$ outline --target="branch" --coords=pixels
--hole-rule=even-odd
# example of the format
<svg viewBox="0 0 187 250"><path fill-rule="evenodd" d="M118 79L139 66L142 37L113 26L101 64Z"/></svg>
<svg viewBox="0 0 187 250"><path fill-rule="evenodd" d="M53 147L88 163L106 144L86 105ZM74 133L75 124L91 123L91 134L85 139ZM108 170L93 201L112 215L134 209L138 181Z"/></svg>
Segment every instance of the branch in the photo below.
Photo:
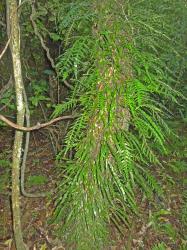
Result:
<svg viewBox="0 0 187 250"><path fill-rule="evenodd" d="M41 123L38 123L34 126L30 127L26 127L20 126L13 122L8 119L2 115L0 115L0 120L4 122L11 127L17 130L28 132L41 129L51 125L54 123L64 120L66 120L73 119L78 117L78 115L72 115L62 116L54 119L48 122L40 124Z"/></svg>
<svg viewBox="0 0 187 250"><path fill-rule="evenodd" d="M11 36L10 36L3 50L0 55L0 60L1 60L7 49L9 45L11 38Z"/></svg>
<svg viewBox="0 0 187 250"><path fill-rule="evenodd" d="M33 198L46 197L47 195L47 193L42 193L44 192L38 193L28 193L25 189L25 184L24 186L25 181L25 177L26 165L27 158L29 147L30 136L30 132L27 132L26 135L24 151L23 155L22 164L20 170L20 177L21 175L20 182L20 186L22 195L29 198ZM25 107L26 113L25 112L26 122L26 126L29 127L30 127L30 111L28 106L28 102L26 92L24 87L23 91L23 95L25 103Z"/></svg>
<svg viewBox="0 0 187 250"><path fill-rule="evenodd" d="M31 8L32 8L32 12L30 16L30 18L32 25L33 26L35 35L39 38L40 42L42 47L46 53L46 55L50 63L52 68L55 70L55 63L53 59L50 54L49 48L47 47L41 34L39 33L37 25L34 19L36 14L36 9L35 11L34 3L32 3Z"/></svg>
<svg viewBox="0 0 187 250"><path fill-rule="evenodd" d="M69 81L64 80L63 82L65 86L69 88L69 89L73 89L73 86L72 85L67 82Z"/></svg>

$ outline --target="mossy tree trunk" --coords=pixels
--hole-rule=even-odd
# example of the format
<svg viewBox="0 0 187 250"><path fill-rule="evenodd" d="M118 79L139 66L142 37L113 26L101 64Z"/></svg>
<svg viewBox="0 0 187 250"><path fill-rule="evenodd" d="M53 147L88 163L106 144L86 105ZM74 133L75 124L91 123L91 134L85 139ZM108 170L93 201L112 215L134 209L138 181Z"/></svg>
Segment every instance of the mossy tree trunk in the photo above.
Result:
<svg viewBox="0 0 187 250"><path fill-rule="evenodd" d="M23 83L21 66L20 51L20 39L19 22L17 0L6 0L7 8L7 28L8 36L11 36L10 48L12 57L13 68L15 87L16 98L17 112L17 124L23 127L24 123L25 110L23 96L23 87L24 89ZM21 154L22 146L23 132L19 131L15 131L15 137L13 149L12 175L12 201L13 223L13 227L15 240L16 244L16 248L20 250L25 250L26 246L24 245L21 226L21 222L20 217L21 217L20 206L20 172Z"/></svg>

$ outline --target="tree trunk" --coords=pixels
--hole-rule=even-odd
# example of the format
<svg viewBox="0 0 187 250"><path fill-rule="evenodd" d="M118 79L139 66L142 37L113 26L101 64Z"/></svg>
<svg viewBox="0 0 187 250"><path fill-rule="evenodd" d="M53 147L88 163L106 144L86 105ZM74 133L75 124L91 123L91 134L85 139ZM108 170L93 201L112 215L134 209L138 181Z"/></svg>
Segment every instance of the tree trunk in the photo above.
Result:
<svg viewBox="0 0 187 250"><path fill-rule="evenodd" d="M24 123L25 110L23 96L23 87L24 89L23 83L21 67L20 52L20 41L19 22L17 10L18 10L17 1L15 0L7 0L7 28L8 36L11 36L10 48L11 50L14 76L16 97L17 113L17 124L23 127ZM20 195L20 172L21 154L22 146L23 132L19 131L15 131L15 137L13 149L12 175L12 201L13 223L13 227L16 246L17 250L25 250L26 246L24 245L21 227L20 212L20 199L19 201Z"/></svg>

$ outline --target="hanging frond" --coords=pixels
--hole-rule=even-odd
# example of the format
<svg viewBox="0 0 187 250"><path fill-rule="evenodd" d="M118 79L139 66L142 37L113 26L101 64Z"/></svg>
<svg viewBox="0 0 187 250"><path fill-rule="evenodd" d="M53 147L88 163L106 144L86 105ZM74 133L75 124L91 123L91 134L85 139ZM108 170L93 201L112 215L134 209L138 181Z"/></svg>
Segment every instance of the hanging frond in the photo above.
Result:
<svg viewBox="0 0 187 250"><path fill-rule="evenodd" d="M172 114L166 106L167 100L171 99L176 105L179 97L184 98L182 94L172 88L173 83L177 78L177 71L173 71L177 63L172 64L168 61L171 56L181 57L181 45L177 39L178 30L165 13L174 10L178 13L183 13L179 7L185 5L184 0L176 1L131 1L86 1L80 0L72 3L66 2L59 10L63 15L58 15L59 33L64 34L65 44L64 52L58 57L57 69L61 80L71 80L72 88L67 101L57 106L52 115L56 116L65 111L76 110L80 115L71 125L65 137L65 147L62 151L63 162L60 169L62 179L58 186L54 217L57 222L63 220L62 234L72 248L79 249L103 249L109 242L109 233L108 226L112 223L122 232L123 225L128 225L130 213L137 213L136 195L135 191L137 187L149 198L153 199L155 192L162 197L163 191L157 180L152 174L152 165L155 164L160 167L159 157L158 153L167 151L165 143L167 136L171 132L167 124L164 120L164 116L168 116ZM74 151L70 160L64 157L69 151Z"/></svg>

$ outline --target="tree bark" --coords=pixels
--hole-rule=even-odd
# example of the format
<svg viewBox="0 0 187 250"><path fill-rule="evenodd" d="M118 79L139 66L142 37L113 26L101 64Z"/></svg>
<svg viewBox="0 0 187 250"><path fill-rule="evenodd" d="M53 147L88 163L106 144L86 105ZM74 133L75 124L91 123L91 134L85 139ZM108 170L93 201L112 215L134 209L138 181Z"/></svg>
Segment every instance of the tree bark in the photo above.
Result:
<svg viewBox="0 0 187 250"><path fill-rule="evenodd" d="M12 58L14 77L15 90L16 94L17 116L17 124L20 126L24 126L25 106L24 108L23 90L24 87L23 83L21 66L20 51L20 35L19 24L18 11L17 13L18 8L16 0L6 0L7 8L7 32L9 37L11 37L10 43L10 47ZM15 136L13 150L12 174L12 201L13 223L13 227L16 246L17 250L27 250L23 240L20 215L21 215L20 208L20 174L21 154L22 148L23 132L19 131L15 131Z"/></svg>

